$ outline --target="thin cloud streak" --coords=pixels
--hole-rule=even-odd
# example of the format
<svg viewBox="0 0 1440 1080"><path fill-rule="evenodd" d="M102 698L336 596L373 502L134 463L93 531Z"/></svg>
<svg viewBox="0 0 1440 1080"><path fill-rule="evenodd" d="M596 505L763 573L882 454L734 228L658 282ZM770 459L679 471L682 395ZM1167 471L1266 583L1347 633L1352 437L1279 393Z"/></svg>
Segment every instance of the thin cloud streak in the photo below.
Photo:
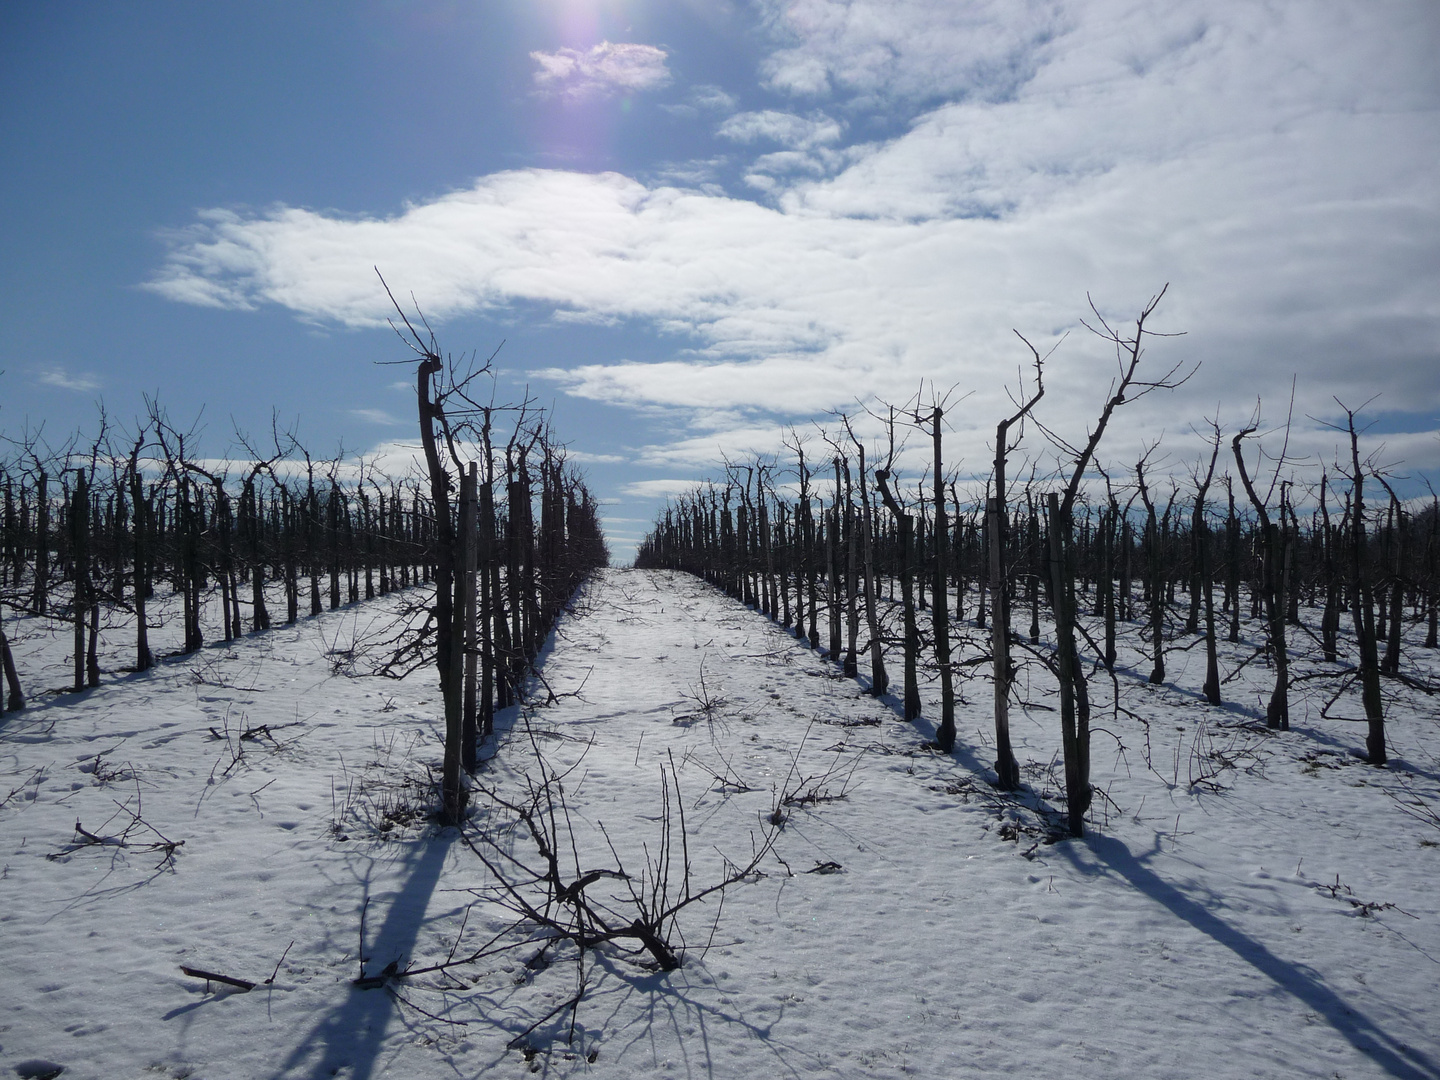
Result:
<svg viewBox="0 0 1440 1080"><path fill-rule="evenodd" d="M350 415L365 422L384 425L394 425L404 422L379 409L363 408L349 410Z"/></svg>
<svg viewBox="0 0 1440 1080"><path fill-rule="evenodd" d="M89 373L72 373L59 366L38 371L35 381L39 384L78 393L90 393L99 390L102 384L98 377Z"/></svg>
<svg viewBox="0 0 1440 1080"><path fill-rule="evenodd" d="M632 482L621 488L622 495L644 498L664 498L688 492L698 486L699 481L691 479L657 479ZM634 519L610 519L617 522L630 521ZM639 522L642 526L649 523Z"/></svg>

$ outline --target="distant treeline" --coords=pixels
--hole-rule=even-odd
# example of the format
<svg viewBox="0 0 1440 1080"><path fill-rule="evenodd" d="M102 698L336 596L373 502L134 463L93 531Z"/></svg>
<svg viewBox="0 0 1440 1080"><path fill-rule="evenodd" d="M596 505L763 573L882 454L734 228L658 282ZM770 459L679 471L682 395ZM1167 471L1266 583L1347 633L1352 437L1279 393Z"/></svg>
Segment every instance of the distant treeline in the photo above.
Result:
<svg viewBox="0 0 1440 1080"><path fill-rule="evenodd" d="M193 455L194 437L176 431L158 411L119 447L103 424L100 437L51 450L35 438L15 445L0 460L0 602L8 616L44 616L74 626L74 690L97 686L102 680L96 645L102 628L128 627L134 639L133 661L124 670L144 671L157 661L150 643L163 612L183 620L177 650L186 653L300 618L434 581L440 535L430 485L420 476L389 478L361 459L315 460L289 436L276 436L274 452L261 456L250 450L222 464ZM468 721L484 735L495 709L509 705L555 618L589 570L609 562L595 500L551 439L542 414L523 412L503 446L493 450L451 496L453 518L473 537L461 584L474 591L466 648L470 661ZM435 657L434 613L411 633L397 633L380 672L400 676ZM8 709L23 708L22 678L6 641L4 654Z"/></svg>

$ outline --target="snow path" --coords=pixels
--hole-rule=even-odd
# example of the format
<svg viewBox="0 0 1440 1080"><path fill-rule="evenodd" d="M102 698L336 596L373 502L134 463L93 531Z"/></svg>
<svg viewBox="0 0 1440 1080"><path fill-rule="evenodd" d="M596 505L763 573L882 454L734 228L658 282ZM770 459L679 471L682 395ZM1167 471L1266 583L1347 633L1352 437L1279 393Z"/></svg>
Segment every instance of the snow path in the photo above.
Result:
<svg viewBox="0 0 1440 1080"><path fill-rule="evenodd" d="M421 771L438 760L438 695L428 672L398 684L337 675L335 650L384 617L385 602L323 615L75 696L54 696L0 725L0 827L0 1061L64 1064L66 1077L454 1077L591 1074L618 1077L1278 1077L1440 1077L1440 832L1407 814L1391 794L1440 792L1440 746L1434 716L1410 718L1397 767L1374 771L1346 756L1331 724L1301 722L1281 737L1251 731L1244 711L1204 709L1184 689L1127 687L1126 706L1149 722L1150 762L1138 722L1095 737L1096 779L1116 805L1091 838L1046 845L1041 813L998 802L984 781L989 686L973 685L954 759L927 751L928 720L913 726L768 621L683 574L606 571L553 639L542 673L558 699L528 714L537 746L556 767L580 762L567 787L584 866L609 865L601 821L633 872L658 836L662 763L676 762L699 886L721 873L720 854L745 862L780 792L806 777L834 798L792 807L761 879L730 888L708 952L713 903L682 924L692 948L678 972L657 973L610 949L597 958L571 1043L568 1011L534 1030L532 1061L505 1045L573 992L574 964L527 970L523 953L463 969L464 984L430 975L371 990L353 987L363 907L367 968L444 959L486 873L456 836L415 818ZM1041 796L1058 739L1051 712L1017 710L1018 755ZM513 717L481 779L510 793L533 767L523 718ZM97 836L118 837L131 819L122 803L181 846L170 863L158 851L74 844L76 819ZM250 993L210 992L181 963L263 983ZM1186 782L1212 746L1238 762L1209 785ZM496 912L476 904L464 935L472 948L501 925Z"/></svg>

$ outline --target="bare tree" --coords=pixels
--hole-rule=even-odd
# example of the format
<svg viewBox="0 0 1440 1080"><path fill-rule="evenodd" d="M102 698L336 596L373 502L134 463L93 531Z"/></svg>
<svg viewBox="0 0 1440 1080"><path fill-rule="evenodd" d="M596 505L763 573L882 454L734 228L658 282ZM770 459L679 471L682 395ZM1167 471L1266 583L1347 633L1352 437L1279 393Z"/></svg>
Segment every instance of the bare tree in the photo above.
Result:
<svg viewBox="0 0 1440 1080"><path fill-rule="evenodd" d="M1390 546L1392 556L1387 597L1389 608L1386 624L1388 632L1385 652L1381 662L1381 674L1393 676L1398 675L1402 640L1403 607L1409 535L1408 517L1403 504L1382 473L1376 472L1375 477L1390 497L1390 513L1397 542Z"/></svg>
<svg viewBox="0 0 1440 1080"><path fill-rule="evenodd" d="M1153 685L1163 684L1165 678L1164 647L1165 586L1164 579L1162 541L1155 505L1151 498L1145 475L1147 460L1159 443L1151 443L1135 464L1136 484L1139 496L1147 512L1144 534L1144 547L1146 558L1146 584L1150 598L1149 617L1152 648L1152 670L1147 681Z"/></svg>
<svg viewBox="0 0 1440 1080"><path fill-rule="evenodd" d="M1362 461L1359 453L1358 434L1355 422L1356 412L1336 399L1345 414L1350 447L1350 473L1351 485L1349 571L1352 613L1359 655L1358 664L1363 706L1368 729L1366 742L1368 761L1375 766L1384 766L1388 759L1385 736L1385 724L1375 623L1373 586L1367 571L1364 496L1364 476L1370 464Z"/></svg>
<svg viewBox="0 0 1440 1080"><path fill-rule="evenodd" d="M1062 739L1065 762L1068 822L1073 835L1083 835L1084 817L1092 798L1089 777L1089 712L1088 691L1075 640L1074 564L1072 533L1073 508L1093 456L1116 409L1157 389L1174 389L1189 379L1197 368L1181 374L1182 364L1177 363L1156 380L1138 379L1138 370L1147 338L1177 336L1147 329L1146 325L1168 290L1168 284L1149 301L1136 320L1133 334L1113 328L1090 301L1098 325L1083 324L1115 348L1118 369L1102 411L1083 446L1075 446L1042 426L1054 445L1069 459L1070 476L1063 492L1049 494L1050 555L1053 605L1055 610Z"/></svg>
<svg viewBox="0 0 1440 1080"><path fill-rule="evenodd" d="M914 589L914 518L899 502L889 486L896 450L894 438L895 428L894 408L888 416L889 450L884 466L875 470L875 478L884 503L896 520L898 532L898 542L904 625L903 661L904 671L904 717L912 721L920 715L922 708L918 686L917 667L920 648L916 617Z"/></svg>
<svg viewBox="0 0 1440 1080"><path fill-rule="evenodd" d="M953 752L956 736L954 676L949 627L950 614L948 597L950 557L949 553L950 527L945 496L945 473L943 463L943 423L946 410L950 407L951 392L941 395L937 391L932 395L928 414L920 413L918 401L915 424L922 429L928 422L933 451L932 478L934 486L932 498L933 514L932 539L934 576L931 607L934 648L941 686L941 718L936 730L936 745L944 753ZM964 584L962 580L957 586L957 612L963 604ZM951 502L959 509L952 484Z"/></svg>
<svg viewBox="0 0 1440 1080"><path fill-rule="evenodd" d="M864 444L855 434L847 416L841 418L852 443L856 447L859 476L858 486L861 498L860 544L865 580L864 601L871 659L871 694L881 696L888 691L888 675L885 668L883 654L883 641L877 607L877 587L874 552L874 515L867 482L867 469Z"/></svg>
<svg viewBox="0 0 1440 1080"><path fill-rule="evenodd" d="M1276 673L1275 683L1266 713L1267 728L1288 729L1288 656L1285 631L1285 591L1288 563L1292 555L1282 509L1280 522L1272 521L1266 505L1278 482L1279 472L1286 458L1283 450L1276 464L1276 472L1266 499L1259 496L1246 465L1242 446L1243 440L1258 430L1258 425L1253 423L1236 434L1232 440L1232 449L1240 479L1260 523L1262 547L1262 570L1261 593L1267 618L1268 638Z"/></svg>
<svg viewBox="0 0 1440 1080"><path fill-rule="evenodd" d="M429 479L431 511L434 515L435 605L433 613L436 643L436 662L440 678L445 718L441 821L456 826L463 818L467 795L462 779L463 705L465 666L464 662L462 612L457 613L455 601L455 525L450 510L450 496L456 485L440 455L439 442L443 438L458 474L462 467L445 413L445 399L490 367L488 363L457 381L452 376L448 388L441 381L446 368L433 332L420 316L428 335L421 337L385 285L407 333L396 332L417 356L416 383L421 442Z"/></svg>
<svg viewBox="0 0 1440 1080"><path fill-rule="evenodd" d="M992 481L992 495L987 504L987 533L990 550L989 576L992 583L992 624L993 696L997 757L995 765L1000 790L1012 790L1019 785L1019 768L1012 750L1009 725L1008 702L1013 675L1010 653L1010 610L1008 580L1007 534L1009 513L1006 501L1006 458L1014 446L1010 442L1010 430L1018 425L1023 433L1023 421L1044 395L1043 360L1037 349L1016 329L1015 333L1031 352L1035 369L1035 389L1033 395L1025 397L1022 371L1020 394L1016 412L997 424Z"/></svg>
<svg viewBox="0 0 1440 1080"><path fill-rule="evenodd" d="M1210 533L1205 514L1205 498L1213 480L1221 441L1219 422L1211 421L1212 430L1210 459L1202 480L1197 470L1193 477L1196 490L1192 510L1191 530L1192 534L1192 621L1197 613L1197 607L1203 610L1206 644L1206 676L1202 691L1211 705L1221 704L1213 596L1213 571L1210 565Z"/></svg>

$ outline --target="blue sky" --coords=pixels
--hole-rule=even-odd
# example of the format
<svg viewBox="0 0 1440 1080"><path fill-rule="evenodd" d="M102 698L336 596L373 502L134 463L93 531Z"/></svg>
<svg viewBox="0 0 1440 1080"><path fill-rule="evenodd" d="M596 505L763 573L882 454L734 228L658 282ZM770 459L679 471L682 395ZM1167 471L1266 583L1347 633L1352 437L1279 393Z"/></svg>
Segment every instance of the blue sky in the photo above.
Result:
<svg viewBox="0 0 1440 1080"><path fill-rule="evenodd" d="M52 438L93 422L96 399L127 424L155 391L179 421L203 412L209 452L225 454L234 428L265 432L275 409L317 455L344 448L401 460L414 404L382 361L402 358L372 265L402 294L415 293L450 352L501 350L500 399L532 388L605 499L613 545L623 559L664 493L713 472L718 455L776 448L781 430L869 400L905 401L923 381L969 395L954 413L953 454L979 469L1024 355L1012 327L1046 350L1064 337L1047 370L1046 424L1077 436L1098 407L1113 361L1079 325L1090 293L1103 312L1123 320L1170 281L1158 328L1186 332L1153 345L1154 365L1202 364L1182 392L1139 402L1107 447L1123 463L1159 434L1178 468L1197 450L1191 426L1216 413L1232 431L1256 408L1282 422L1296 385L1294 450L1332 454L1333 394L1355 405L1373 396L1388 459L1433 476L1440 465L1440 9L1433 3L906 2L757 0L748 3L561 0L551 3L9 3L0 8L0 279L10 316L0 347L0 425L11 437L42 422Z"/></svg>

